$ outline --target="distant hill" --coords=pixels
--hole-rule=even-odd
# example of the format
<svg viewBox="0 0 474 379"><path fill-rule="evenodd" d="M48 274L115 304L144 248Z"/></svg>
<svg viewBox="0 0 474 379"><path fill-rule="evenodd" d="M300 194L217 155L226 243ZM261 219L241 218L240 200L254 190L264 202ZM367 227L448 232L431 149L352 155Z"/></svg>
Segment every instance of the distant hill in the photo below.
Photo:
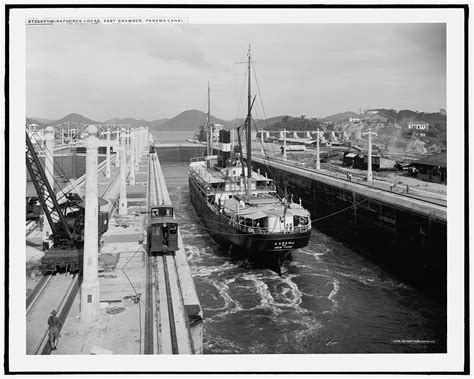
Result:
<svg viewBox="0 0 474 379"><path fill-rule="evenodd" d="M362 122L356 123L352 123L347 119L335 123L334 130L341 132L344 131L349 134L365 131L369 127L378 134L373 139L374 143L380 143L386 146L389 151L393 147L403 148L408 150L411 145L420 143L429 150L433 147L442 149L446 147L446 137L447 121L446 114L440 113L431 113L419 112L408 110L378 109L373 109L377 114L366 114L367 118ZM408 123L412 121L425 122L429 123L429 129L423 137L416 129L408 129Z"/></svg>
<svg viewBox="0 0 474 379"><path fill-rule="evenodd" d="M34 120L43 124L47 125L51 125L55 123L55 120L47 119L36 117L31 117L30 120Z"/></svg>
<svg viewBox="0 0 474 379"><path fill-rule="evenodd" d="M263 129L270 130L281 130L285 129L289 131L293 130L302 131L314 131L319 128L323 128L323 125L321 121L316 119L309 119L303 116L298 117L286 116L280 116L268 119L267 121L274 119L278 121L271 123L265 123L265 121L261 121L261 124L265 125Z"/></svg>
<svg viewBox="0 0 474 379"><path fill-rule="evenodd" d="M204 123L206 119L206 113L198 110L192 109L194 110L187 110L168 120L160 125L158 129L161 130L171 131L175 130L186 131L194 131L198 129L200 125ZM234 125L230 122L211 116L211 122L221 124L226 128L230 128Z"/></svg>
<svg viewBox="0 0 474 379"><path fill-rule="evenodd" d="M158 119L151 121L149 127L153 129L157 129L159 128L170 119L166 118L162 118L164 119Z"/></svg>
<svg viewBox="0 0 474 379"><path fill-rule="evenodd" d="M291 117L287 115L281 115L283 116L279 116L271 117L267 119L261 119L255 120L256 125L258 129L262 128L264 129L268 127L272 127L273 125L278 123L282 121L285 117Z"/></svg>
<svg viewBox="0 0 474 379"><path fill-rule="evenodd" d="M79 114L75 113L72 113L60 119L55 121L55 125L70 122L84 124L103 124L103 122L99 121L92 120Z"/></svg>
<svg viewBox="0 0 474 379"><path fill-rule="evenodd" d="M26 124L35 124L39 126L40 128L44 128L48 126L49 125L54 125L54 122L50 123L46 123L42 121L40 121L40 119L28 117L26 119Z"/></svg>
<svg viewBox="0 0 474 379"><path fill-rule="evenodd" d="M335 114L321 119L322 122L328 122L337 123L342 121L347 120L351 117L357 117L358 115L357 113L350 111L346 111L346 112Z"/></svg>
<svg viewBox="0 0 474 379"><path fill-rule="evenodd" d="M156 128L157 127L167 120L168 119L163 119L151 121L143 120L145 119L125 118L111 118L113 119L109 119L104 122L106 124L123 124L128 125L133 128L144 127Z"/></svg>

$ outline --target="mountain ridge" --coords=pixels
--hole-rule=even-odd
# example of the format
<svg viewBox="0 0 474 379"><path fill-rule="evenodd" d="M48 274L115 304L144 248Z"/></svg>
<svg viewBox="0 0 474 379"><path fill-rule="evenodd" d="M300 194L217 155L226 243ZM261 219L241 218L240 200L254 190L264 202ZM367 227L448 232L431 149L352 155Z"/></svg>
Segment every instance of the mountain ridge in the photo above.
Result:
<svg viewBox="0 0 474 379"><path fill-rule="evenodd" d="M85 124L126 124L134 128L142 126L157 131L196 131L199 127L205 123L207 115L202 111L195 109L186 110L171 118L164 118L151 121L129 117L121 118L111 118L104 121L95 121L77 113L71 113L55 121L43 118L35 117L31 117L27 118L27 123L33 122L42 128L51 125L63 124L69 122ZM349 118L360 116L356 113L351 111L347 111L332 115L319 119L307 119L303 116L295 117L287 115L276 116L265 119L256 119L255 122L257 129L269 129L274 130L280 128L285 128L288 130L311 130L319 127L323 127L323 122L330 122L334 124L349 123ZM404 110L382 109L373 109L378 112L378 115L398 124L405 128L408 121L425 121L437 126L440 125L438 129L442 130L446 123L446 114L433 112L434 113L417 112L409 110ZM228 121L211 115L211 122L220 124L227 129L236 127L244 124L245 118L239 118Z"/></svg>

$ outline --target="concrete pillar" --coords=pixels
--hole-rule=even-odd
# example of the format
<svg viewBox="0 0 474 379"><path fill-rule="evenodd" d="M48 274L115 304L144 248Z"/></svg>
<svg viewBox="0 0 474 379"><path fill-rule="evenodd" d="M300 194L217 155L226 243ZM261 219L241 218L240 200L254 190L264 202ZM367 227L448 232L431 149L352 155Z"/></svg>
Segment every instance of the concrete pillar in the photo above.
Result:
<svg viewBox="0 0 474 379"><path fill-rule="evenodd" d="M135 135L135 171L138 171L139 169L139 163L141 155L141 136L142 132L140 129Z"/></svg>
<svg viewBox="0 0 474 379"><path fill-rule="evenodd" d="M305 131L307 132L304 134L306 134L306 138L311 139L311 135L309 131Z"/></svg>
<svg viewBox="0 0 474 379"><path fill-rule="evenodd" d="M115 132L115 138L118 144L119 145L114 148L116 152L115 158L116 158L115 162L115 166L118 167L120 167L120 132L121 131L117 130Z"/></svg>
<svg viewBox="0 0 474 379"><path fill-rule="evenodd" d="M107 143L106 148L106 177L109 178L111 177L110 157L110 128L108 128L106 132L106 139Z"/></svg>
<svg viewBox="0 0 474 379"><path fill-rule="evenodd" d="M295 131L293 131L293 138L296 138L294 139L299 138L297 132Z"/></svg>
<svg viewBox="0 0 474 379"><path fill-rule="evenodd" d="M317 148L317 149L316 167L317 170L320 170L320 151L319 146L320 134L319 127L316 132Z"/></svg>
<svg viewBox="0 0 474 379"><path fill-rule="evenodd" d="M232 151L234 150L235 142L235 129L231 129L231 147Z"/></svg>
<svg viewBox="0 0 474 379"><path fill-rule="evenodd" d="M264 156L265 156L264 145L264 131L262 130L260 134L261 146L261 155Z"/></svg>
<svg viewBox="0 0 474 379"><path fill-rule="evenodd" d="M125 129L123 128L121 133L120 140L120 148L119 152L120 156L120 187L119 210L119 215L127 215L127 208L126 185L126 153L127 155L126 148L126 138Z"/></svg>
<svg viewBox="0 0 474 379"><path fill-rule="evenodd" d="M98 150L99 140L97 137L97 127L94 125L89 125L87 129L89 135L86 139L86 185L85 208L84 246L83 261L83 279L81 289L81 321L86 323L96 321L99 314L99 305L100 301L99 296L98 265Z"/></svg>
<svg viewBox="0 0 474 379"><path fill-rule="evenodd" d="M39 133L40 139L40 141L38 141L42 149L43 148L44 150L45 146L45 130L43 129L41 129Z"/></svg>
<svg viewBox="0 0 474 379"><path fill-rule="evenodd" d="M286 150L286 131L284 128L283 133L283 159L287 159Z"/></svg>
<svg viewBox="0 0 474 379"><path fill-rule="evenodd" d="M54 128L51 126L47 126L45 134L43 130L42 141L44 141L45 165L45 172L46 178L54 192L54 154L53 156L54 148ZM52 231L51 227L46 219L43 225L43 241L49 240L49 236L51 235ZM52 201L50 199L50 206L53 207Z"/></svg>
<svg viewBox="0 0 474 379"><path fill-rule="evenodd" d="M135 185L135 158L136 152L135 148L136 142L136 138L135 131L131 131L130 134L130 165L129 184L131 185Z"/></svg>

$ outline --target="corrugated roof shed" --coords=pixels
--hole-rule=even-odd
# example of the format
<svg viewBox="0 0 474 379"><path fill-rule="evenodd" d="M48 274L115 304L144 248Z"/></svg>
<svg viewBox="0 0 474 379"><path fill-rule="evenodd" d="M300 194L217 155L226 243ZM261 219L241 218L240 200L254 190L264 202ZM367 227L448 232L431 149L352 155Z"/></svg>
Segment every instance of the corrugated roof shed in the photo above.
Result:
<svg viewBox="0 0 474 379"><path fill-rule="evenodd" d="M447 156L446 151L444 151L439 153L433 154L427 157L425 157L419 160L412 162L411 165L423 165L434 166L438 166L442 168L447 168Z"/></svg>

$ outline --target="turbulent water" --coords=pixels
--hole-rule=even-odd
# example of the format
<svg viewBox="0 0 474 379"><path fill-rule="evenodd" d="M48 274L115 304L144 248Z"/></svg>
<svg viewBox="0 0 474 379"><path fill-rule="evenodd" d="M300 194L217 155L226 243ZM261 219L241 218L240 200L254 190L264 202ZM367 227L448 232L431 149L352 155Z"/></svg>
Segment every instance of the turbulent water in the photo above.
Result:
<svg viewBox="0 0 474 379"><path fill-rule="evenodd" d="M313 229L309 246L292 252L292 259L283 263L281 276L268 268L256 266L245 259L232 257L212 240L200 222L189 200L186 163L175 165L162 165L172 202L175 206L186 251L204 312L204 354L333 353L363 353L446 352L446 307L433 301L416 290L401 282L339 242Z"/></svg>

